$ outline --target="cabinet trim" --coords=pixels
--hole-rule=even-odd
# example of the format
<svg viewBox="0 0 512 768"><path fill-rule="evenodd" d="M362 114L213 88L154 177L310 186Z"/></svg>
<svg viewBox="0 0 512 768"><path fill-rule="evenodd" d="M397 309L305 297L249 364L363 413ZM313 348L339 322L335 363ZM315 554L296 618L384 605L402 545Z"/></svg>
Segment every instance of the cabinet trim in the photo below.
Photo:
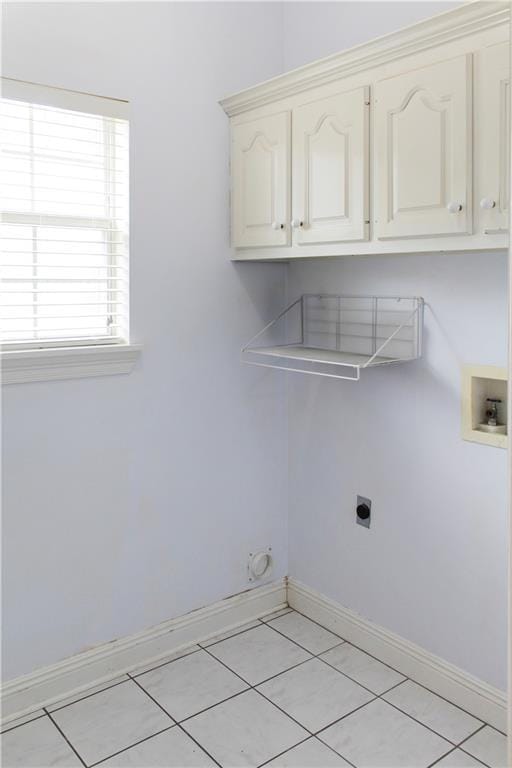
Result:
<svg viewBox="0 0 512 768"><path fill-rule="evenodd" d="M309 89L325 85L342 78L410 56L473 34L510 23L510 4L502 0L477 0L390 34L312 63L225 98L219 102L228 116L232 117L268 104L297 94Z"/></svg>

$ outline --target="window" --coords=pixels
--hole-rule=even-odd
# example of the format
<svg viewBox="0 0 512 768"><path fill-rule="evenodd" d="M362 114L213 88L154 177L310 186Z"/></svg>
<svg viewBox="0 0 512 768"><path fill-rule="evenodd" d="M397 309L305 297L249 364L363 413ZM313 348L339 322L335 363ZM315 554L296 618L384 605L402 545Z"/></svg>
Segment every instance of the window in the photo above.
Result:
<svg viewBox="0 0 512 768"><path fill-rule="evenodd" d="M1 332L4 351L123 344L129 342L128 185L128 124L124 102L3 79L3 97L0 101L0 125L2 148L0 185L1 209Z"/></svg>

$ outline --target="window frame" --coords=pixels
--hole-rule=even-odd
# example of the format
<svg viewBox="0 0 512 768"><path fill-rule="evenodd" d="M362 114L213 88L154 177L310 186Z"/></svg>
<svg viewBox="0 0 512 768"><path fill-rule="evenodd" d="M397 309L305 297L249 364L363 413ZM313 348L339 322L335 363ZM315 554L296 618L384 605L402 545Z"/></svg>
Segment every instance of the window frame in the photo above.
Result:
<svg viewBox="0 0 512 768"><path fill-rule="evenodd" d="M24 381L33 381L130 372L141 350L140 345L130 343L130 294L129 282L126 286L126 302L121 304L122 331L116 336L103 335L48 339L39 339L4 341L1 346L2 378L3 383L20 383ZM128 120L128 101L108 98L1 77L2 98L100 116ZM42 226L96 228L104 230L106 254L110 257L106 265L107 276L120 281L121 261L126 258L129 266L129 240L126 244L126 253L118 254L109 242L108 232L113 230L114 217L103 216L97 217L60 214L44 214L2 211L2 223L7 224L25 224L33 227ZM110 142L105 142L105 164L113 161L108 148Z"/></svg>

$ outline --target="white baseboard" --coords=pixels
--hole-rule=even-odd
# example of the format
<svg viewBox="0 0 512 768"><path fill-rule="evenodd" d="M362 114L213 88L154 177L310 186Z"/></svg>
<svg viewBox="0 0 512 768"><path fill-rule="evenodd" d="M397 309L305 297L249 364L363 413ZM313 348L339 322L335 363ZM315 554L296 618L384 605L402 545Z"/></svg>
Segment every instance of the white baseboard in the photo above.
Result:
<svg viewBox="0 0 512 768"><path fill-rule="evenodd" d="M2 687L2 723L6 722L71 695L130 671L143 664L155 662L185 647L264 615L286 605L286 578L278 582L258 587L189 613L133 635L107 643L34 672L7 682Z"/></svg>
<svg viewBox="0 0 512 768"><path fill-rule="evenodd" d="M507 701L506 694L399 636L375 624L290 577L288 584L288 602L290 606L326 627L421 684L502 731L507 731Z"/></svg>
<svg viewBox="0 0 512 768"><path fill-rule="evenodd" d="M472 676L420 647L356 614L327 597L293 579L283 579L278 582L253 589L192 612L131 636L102 645L53 665L7 682L2 687L2 723L6 722L130 671L146 663L156 662L177 651L285 606L287 602L294 608L325 626L359 647L394 667L402 673L502 731L506 730L507 701L505 693Z"/></svg>

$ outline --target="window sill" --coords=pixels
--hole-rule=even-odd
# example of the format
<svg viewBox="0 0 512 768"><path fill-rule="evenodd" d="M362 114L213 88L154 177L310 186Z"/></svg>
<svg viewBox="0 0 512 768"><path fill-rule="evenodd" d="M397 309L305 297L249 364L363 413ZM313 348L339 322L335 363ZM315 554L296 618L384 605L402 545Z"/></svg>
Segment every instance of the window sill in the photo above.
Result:
<svg viewBox="0 0 512 768"><path fill-rule="evenodd" d="M141 351L141 345L125 344L104 345L77 347L45 348L47 349L2 351L1 356L1 378L3 384L11 384L42 381L60 380L118 374L125 374L131 372Z"/></svg>

